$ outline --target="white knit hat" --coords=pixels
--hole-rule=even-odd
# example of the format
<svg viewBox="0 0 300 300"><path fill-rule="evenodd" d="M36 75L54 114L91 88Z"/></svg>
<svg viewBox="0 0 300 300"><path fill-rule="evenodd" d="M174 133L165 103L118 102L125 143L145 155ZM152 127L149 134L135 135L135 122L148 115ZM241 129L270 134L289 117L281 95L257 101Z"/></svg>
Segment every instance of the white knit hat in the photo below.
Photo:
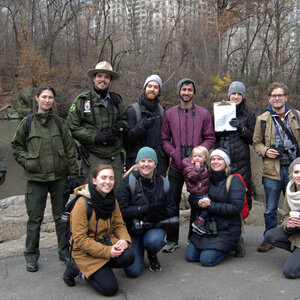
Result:
<svg viewBox="0 0 300 300"><path fill-rule="evenodd" d="M219 156L224 159L225 162L227 166L230 166L231 161L228 153L225 149L221 148L220 148L213 150L210 155L210 159L214 156Z"/></svg>

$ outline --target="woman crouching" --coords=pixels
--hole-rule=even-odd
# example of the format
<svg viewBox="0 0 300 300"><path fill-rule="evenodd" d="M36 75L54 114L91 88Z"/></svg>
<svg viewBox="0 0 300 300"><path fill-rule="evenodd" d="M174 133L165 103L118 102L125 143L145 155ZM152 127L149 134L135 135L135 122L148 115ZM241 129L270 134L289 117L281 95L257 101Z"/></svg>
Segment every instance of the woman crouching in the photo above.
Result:
<svg viewBox="0 0 300 300"><path fill-rule="evenodd" d="M72 233L70 242L72 245L72 256L76 264L71 262L67 264L67 268L64 274L64 280L67 285L71 286L75 285L74 279L80 270L89 284L101 294L108 296L113 296L118 290L118 282L111 268L122 268L127 267L134 262L134 255L132 250L128 247L131 241L125 225L117 202L113 191L114 183L114 173L113 168L109 165L100 165L92 171L92 183L87 184L76 189L74 194L82 196L77 201L70 215L70 229ZM93 210L90 221L88 217L88 202L91 203ZM76 265L79 269L76 273Z"/></svg>
<svg viewBox="0 0 300 300"><path fill-rule="evenodd" d="M228 192L226 190L226 182L227 178L230 174L230 157L225 149L220 148L213 151L210 156L210 166L211 170L210 185L208 194L208 198L203 198L197 201L201 214L201 209L206 209L210 218L214 221L210 224L213 229L210 235L200 235L194 232L191 236L186 251L186 259L191 262L199 262L205 266L213 266L221 262L231 251L235 250L239 243L241 232L241 211L243 206L245 194L245 188L240 178L236 176L232 179Z"/></svg>
<svg viewBox="0 0 300 300"><path fill-rule="evenodd" d="M125 273L130 277L136 277L140 275L144 267L144 252L146 249L149 262L149 269L153 272L160 272L162 268L157 258L157 254L163 246L166 233L165 228L153 228L152 224L156 224L160 221L164 220L175 215L175 211L172 205L168 190L168 180L162 176L156 174L155 169L158 161L155 151L149 147L143 147L138 152L135 165L126 173L121 183L117 194L117 198L125 221L132 238L132 246L135 256L135 261L133 265L125 268Z"/></svg>

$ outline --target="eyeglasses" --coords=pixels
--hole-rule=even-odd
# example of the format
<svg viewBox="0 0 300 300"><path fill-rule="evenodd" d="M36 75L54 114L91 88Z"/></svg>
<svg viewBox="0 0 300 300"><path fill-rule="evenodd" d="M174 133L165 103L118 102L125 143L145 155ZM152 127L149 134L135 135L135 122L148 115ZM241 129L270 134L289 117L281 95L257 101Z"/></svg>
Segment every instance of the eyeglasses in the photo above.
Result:
<svg viewBox="0 0 300 300"><path fill-rule="evenodd" d="M269 96L273 99L276 99L278 96L278 98L282 98L286 96L286 94L272 94Z"/></svg>

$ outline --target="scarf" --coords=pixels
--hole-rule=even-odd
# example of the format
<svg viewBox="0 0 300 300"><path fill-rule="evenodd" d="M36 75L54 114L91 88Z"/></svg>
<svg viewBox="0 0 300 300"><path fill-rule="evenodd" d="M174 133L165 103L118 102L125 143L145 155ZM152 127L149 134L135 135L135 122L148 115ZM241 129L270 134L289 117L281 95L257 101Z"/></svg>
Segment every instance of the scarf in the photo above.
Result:
<svg viewBox="0 0 300 300"><path fill-rule="evenodd" d="M94 210L95 210L96 217L97 221L100 218L104 220L110 218L115 208L115 198L114 191L109 192L104 198L101 194L92 183L89 183L88 188L89 186L89 190L91 197L91 202Z"/></svg>
<svg viewBox="0 0 300 300"><path fill-rule="evenodd" d="M143 93L139 95L139 103L144 106L146 107L146 109L153 113L154 112L156 111L159 101L159 100L157 97L154 101L150 101L145 97L144 93Z"/></svg>
<svg viewBox="0 0 300 300"><path fill-rule="evenodd" d="M295 188L293 180L290 180L287 186L286 193L287 197L287 201L289 206L292 211L300 211L300 191L295 191Z"/></svg>

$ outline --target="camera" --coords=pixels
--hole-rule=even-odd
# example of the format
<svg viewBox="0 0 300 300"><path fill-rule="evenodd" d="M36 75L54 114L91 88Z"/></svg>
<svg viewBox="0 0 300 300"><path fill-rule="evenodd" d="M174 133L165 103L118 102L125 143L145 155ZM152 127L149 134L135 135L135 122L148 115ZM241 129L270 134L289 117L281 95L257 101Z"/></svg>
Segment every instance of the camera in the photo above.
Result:
<svg viewBox="0 0 300 300"><path fill-rule="evenodd" d="M275 144L271 144L270 147L270 149L273 149L278 151L279 155L278 157L281 158L283 155L284 148L282 144L279 144L277 147Z"/></svg>
<svg viewBox="0 0 300 300"><path fill-rule="evenodd" d="M106 234L104 234L103 237L103 239L100 239L97 237L94 239L95 241L107 246L111 246L112 244L110 240L110 237Z"/></svg>
<svg viewBox="0 0 300 300"><path fill-rule="evenodd" d="M171 228L175 228L178 226L179 222L179 217L175 216L170 218L154 223L137 219L133 219L133 222L131 230L136 235L140 235L142 234L144 230L146 230L154 228L166 228L164 229Z"/></svg>
<svg viewBox="0 0 300 300"><path fill-rule="evenodd" d="M181 145L181 155L182 159L187 158L185 157L190 157L192 153L193 146L191 145Z"/></svg>

